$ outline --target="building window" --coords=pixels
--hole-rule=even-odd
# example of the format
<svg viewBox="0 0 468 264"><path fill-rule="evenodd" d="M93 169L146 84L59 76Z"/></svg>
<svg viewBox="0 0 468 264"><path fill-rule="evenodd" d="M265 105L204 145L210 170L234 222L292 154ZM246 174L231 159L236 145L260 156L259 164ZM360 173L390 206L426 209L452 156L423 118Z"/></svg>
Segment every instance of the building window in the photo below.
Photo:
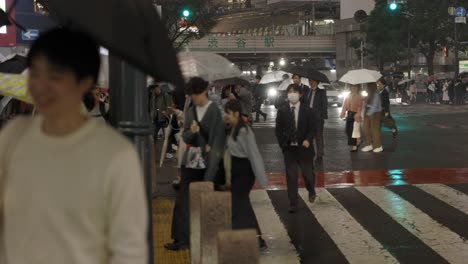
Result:
<svg viewBox="0 0 468 264"><path fill-rule="evenodd" d="M38 1L40 0L34 0L34 9L35 13L42 15L47 15L49 14L44 5L43 5Z"/></svg>

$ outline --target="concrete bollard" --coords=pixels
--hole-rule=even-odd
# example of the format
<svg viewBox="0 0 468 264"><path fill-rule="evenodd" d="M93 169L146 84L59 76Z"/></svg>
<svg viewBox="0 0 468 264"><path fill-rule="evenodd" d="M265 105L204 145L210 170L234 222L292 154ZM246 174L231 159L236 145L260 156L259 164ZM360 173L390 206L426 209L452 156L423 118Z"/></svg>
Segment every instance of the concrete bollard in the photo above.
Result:
<svg viewBox="0 0 468 264"><path fill-rule="evenodd" d="M201 194L205 192L213 192L214 190L213 182L195 182L190 184L189 191L190 213L190 246L191 264L201 264L201 243L200 218Z"/></svg>
<svg viewBox="0 0 468 264"><path fill-rule="evenodd" d="M258 264L260 255L259 250L259 246L258 242L257 233L255 229L246 229L244 230L238 230L222 231L218 233L218 264L236 264L240 263L245 264Z"/></svg>
<svg viewBox="0 0 468 264"><path fill-rule="evenodd" d="M232 223L231 194L226 192L212 192L210 193L206 192L201 194L201 209L200 213L201 233L201 263L206 264L218 264L217 243L218 232L232 229Z"/></svg>

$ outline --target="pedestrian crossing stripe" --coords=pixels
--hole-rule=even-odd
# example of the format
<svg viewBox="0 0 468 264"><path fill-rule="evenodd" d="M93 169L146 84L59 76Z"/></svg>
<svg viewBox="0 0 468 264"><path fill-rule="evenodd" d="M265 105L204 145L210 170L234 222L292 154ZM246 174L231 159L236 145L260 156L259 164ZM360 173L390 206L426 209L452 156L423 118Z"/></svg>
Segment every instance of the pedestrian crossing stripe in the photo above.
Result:
<svg viewBox="0 0 468 264"><path fill-rule="evenodd" d="M300 210L295 214L288 214L289 201L285 190L256 190L251 192L251 200L264 237L270 249L262 253L261 263L366 263L465 263L468 258L468 228L468 193L462 192L468 188L468 184L455 185L456 187L439 184L424 184L386 187L317 188L318 199L314 204L308 203L308 191L300 188Z"/></svg>

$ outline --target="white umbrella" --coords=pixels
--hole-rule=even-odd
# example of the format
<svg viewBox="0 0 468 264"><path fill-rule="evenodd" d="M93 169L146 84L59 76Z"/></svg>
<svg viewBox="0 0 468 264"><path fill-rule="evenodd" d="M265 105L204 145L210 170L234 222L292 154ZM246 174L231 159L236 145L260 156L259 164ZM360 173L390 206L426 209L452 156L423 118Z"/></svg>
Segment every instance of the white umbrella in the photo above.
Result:
<svg viewBox="0 0 468 264"><path fill-rule="evenodd" d="M275 82L279 82L284 80L283 77L285 74L289 75L289 80L292 76L292 74L282 71L273 71L266 74L261 78L260 83L261 84L265 84Z"/></svg>
<svg viewBox="0 0 468 264"><path fill-rule="evenodd" d="M180 52L178 55L179 63L183 76L187 80L193 77L200 77L208 81L212 81L231 78L242 76L242 72L231 62L225 58L219 55L214 53L202 52Z"/></svg>
<svg viewBox="0 0 468 264"><path fill-rule="evenodd" d="M364 69L360 69L358 70L352 70L347 72L340 80L342 82L350 84L360 84L377 82L382 76L378 71Z"/></svg>
<svg viewBox="0 0 468 264"><path fill-rule="evenodd" d="M278 91L282 91L287 90L287 88L290 84L294 84L293 83L292 79L286 79L288 80L284 80L278 87ZM306 78L302 77L301 79L301 83L305 85L309 85L309 80Z"/></svg>
<svg viewBox="0 0 468 264"><path fill-rule="evenodd" d="M405 79L399 82L398 81L398 85L400 85L413 81L413 79Z"/></svg>

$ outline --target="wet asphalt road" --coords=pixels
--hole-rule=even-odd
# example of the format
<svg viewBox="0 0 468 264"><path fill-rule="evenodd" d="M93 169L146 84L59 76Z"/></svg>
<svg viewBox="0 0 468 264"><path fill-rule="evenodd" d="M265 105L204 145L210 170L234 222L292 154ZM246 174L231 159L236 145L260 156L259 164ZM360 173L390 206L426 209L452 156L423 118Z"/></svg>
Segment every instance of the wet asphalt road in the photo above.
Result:
<svg viewBox="0 0 468 264"><path fill-rule="evenodd" d="M391 109L399 130L399 135L397 139L393 140L391 132L383 127L382 131L383 153L350 153L346 137L344 132L345 122L339 119L341 108L329 107L329 118L325 123L325 154L323 164L316 164L316 170L326 172L339 172L346 171L411 169L426 168L468 168L468 106L436 105L417 104L410 106L392 105ZM260 151L264 160L267 173L284 173L284 165L283 156L274 136L276 110L271 106L265 106L263 110L269 114L266 122L254 123L254 129ZM166 160L164 166L160 169L158 154L157 179L157 194L170 197L174 195L171 184L177 173L174 160ZM160 153L158 145L156 153Z"/></svg>

